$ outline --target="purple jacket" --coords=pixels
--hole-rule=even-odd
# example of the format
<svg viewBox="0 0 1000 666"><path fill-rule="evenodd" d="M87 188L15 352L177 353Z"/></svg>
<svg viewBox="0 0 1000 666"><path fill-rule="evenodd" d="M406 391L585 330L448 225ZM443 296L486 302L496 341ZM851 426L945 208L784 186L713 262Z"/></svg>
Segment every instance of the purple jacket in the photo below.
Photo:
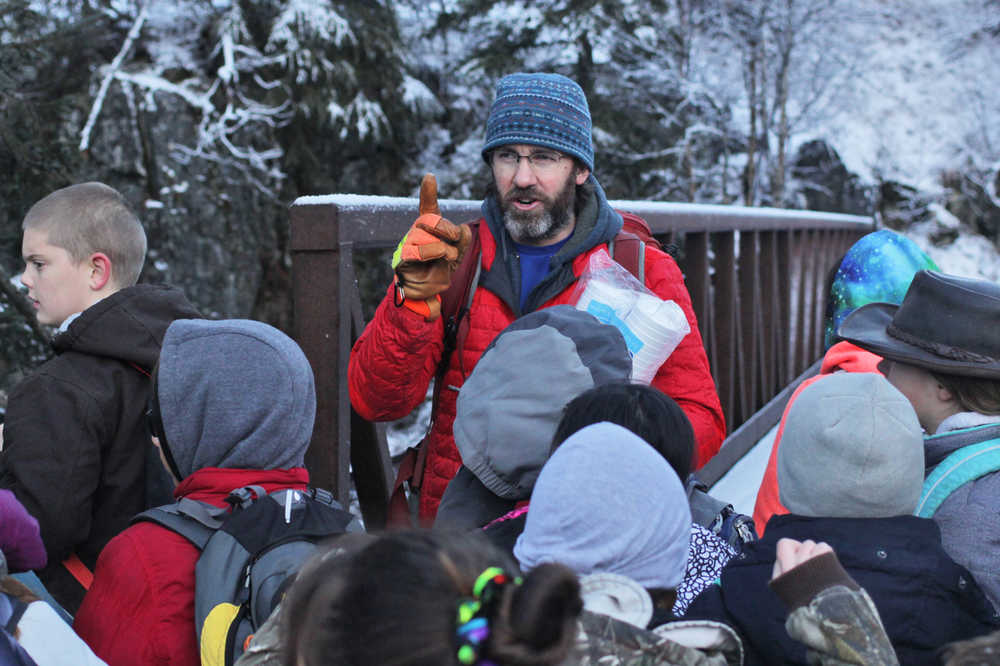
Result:
<svg viewBox="0 0 1000 666"><path fill-rule="evenodd" d="M15 497L12 491L0 488L0 549L5 557L9 571L18 572L43 568L47 562L46 552L40 534L38 522Z"/></svg>

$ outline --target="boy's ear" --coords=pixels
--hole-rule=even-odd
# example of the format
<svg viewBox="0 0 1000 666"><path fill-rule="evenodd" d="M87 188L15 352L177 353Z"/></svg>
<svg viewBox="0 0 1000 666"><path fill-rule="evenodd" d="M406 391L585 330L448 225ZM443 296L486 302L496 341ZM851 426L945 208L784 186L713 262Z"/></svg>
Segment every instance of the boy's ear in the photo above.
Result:
<svg viewBox="0 0 1000 666"><path fill-rule="evenodd" d="M95 252L91 256L88 263L90 268L89 286L93 291L98 291L104 288L110 281L112 274L112 265L110 260L107 255L101 252Z"/></svg>

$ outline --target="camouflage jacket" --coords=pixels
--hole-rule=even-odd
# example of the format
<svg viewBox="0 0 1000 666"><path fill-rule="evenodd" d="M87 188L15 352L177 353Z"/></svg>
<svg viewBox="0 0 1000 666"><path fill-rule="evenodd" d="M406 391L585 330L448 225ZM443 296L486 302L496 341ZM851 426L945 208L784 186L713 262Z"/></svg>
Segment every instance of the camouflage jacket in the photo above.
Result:
<svg viewBox="0 0 1000 666"><path fill-rule="evenodd" d="M853 664L876 666L896 666L899 662L884 629L874 603L864 589L838 585L820 591L807 605L801 606L792 611L786 621L786 629L791 637L805 644L808 648L810 663L834 666Z"/></svg>
<svg viewBox="0 0 1000 666"><path fill-rule="evenodd" d="M742 645L735 632L725 624L705 620L677 621L668 623L650 631L607 616L585 611L581 617L577 640L571 658L562 666L649 666L653 665L704 666L743 664ZM790 636L807 646L809 663L831 666L855 664L870 666L898 666L898 660L882 624L877 610L869 595L840 569L845 584L830 585L811 595L807 602L794 608L787 619L785 628ZM809 568L791 574L800 577ZM827 584L835 579L825 578Z"/></svg>
<svg viewBox="0 0 1000 666"><path fill-rule="evenodd" d="M736 634L726 625L712 621L672 622L650 631L604 615L584 611L579 622L577 640L570 658L562 666L642 666L665 665L690 666L723 666L742 663L742 647ZM706 647L697 648L686 645L689 641Z"/></svg>

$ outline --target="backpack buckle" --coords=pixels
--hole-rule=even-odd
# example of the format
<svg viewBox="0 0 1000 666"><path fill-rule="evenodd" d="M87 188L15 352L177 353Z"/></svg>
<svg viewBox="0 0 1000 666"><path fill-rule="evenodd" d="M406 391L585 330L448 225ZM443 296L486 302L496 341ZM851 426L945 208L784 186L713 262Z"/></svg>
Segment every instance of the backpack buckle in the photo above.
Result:
<svg viewBox="0 0 1000 666"><path fill-rule="evenodd" d="M312 487L310 491L312 498L320 502L329 506L335 506L340 509L340 504L336 500L333 494L329 491L322 488Z"/></svg>
<svg viewBox="0 0 1000 666"><path fill-rule="evenodd" d="M237 506L244 509L251 505L255 500L265 496L267 494L261 486L247 486L232 490L227 497L225 501L235 509Z"/></svg>

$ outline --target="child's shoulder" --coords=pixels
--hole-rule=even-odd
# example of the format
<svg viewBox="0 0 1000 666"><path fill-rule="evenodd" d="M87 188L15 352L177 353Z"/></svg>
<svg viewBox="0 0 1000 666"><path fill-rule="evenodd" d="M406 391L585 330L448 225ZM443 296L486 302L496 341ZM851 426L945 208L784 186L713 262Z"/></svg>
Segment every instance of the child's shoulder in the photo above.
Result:
<svg viewBox="0 0 1000 666"><path fill-rule="evenodd" d="M71 351L79 353L121 359L142 366L148 372L155 363L163 336L173 320L184 318L200 318L200 314L179 289L164 285L147 285L143 284L122 289L96 303L83 312L52 340L57 355Z"/></svg>

